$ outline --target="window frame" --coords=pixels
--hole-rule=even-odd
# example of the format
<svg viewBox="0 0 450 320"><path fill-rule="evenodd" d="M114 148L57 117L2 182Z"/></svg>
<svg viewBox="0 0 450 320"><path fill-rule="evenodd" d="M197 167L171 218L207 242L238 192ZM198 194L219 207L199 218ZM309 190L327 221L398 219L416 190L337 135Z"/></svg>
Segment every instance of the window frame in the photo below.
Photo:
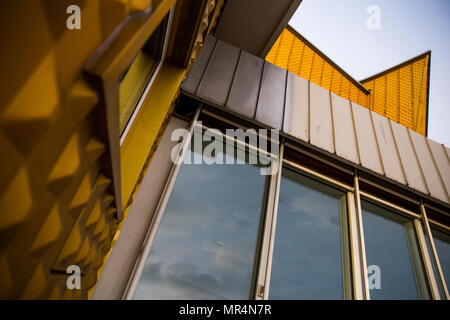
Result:
<svg viewBox="0 0 450 320"><path fill-rule="evenodd" d="M439 299L436 278L431 268L431 255L436 256L435 250L427 250L422 223L428 224L425 208L421 202L404 195L402 200L406 200L417 206L417 213L409 207L395 203L391 199L385 200L375 191L360 191L359 186L359 181L367 182L367 175L360 177L359 169L353 168L350 172L352 176L353 183L339 179L333 178L332 174L314 166L305 165L299 162L284 159L285 149L310 156L309 148L305 148L305 153L301 152L304 147L293 145L293 141L288 137L280 136L278 166L277 172L269 177L268 186L264 201L263 217L264 223L257 249L257 259L254 283L250 299L261 300L268 299L269 287L278 204L281 170L285 166L322 183L345 192L346 196L346 216L347 240L349 244L348 257L350 272L350 279L343 279L351 284L343 297L358 300L370 300L370 293L366 293L368 289L367 263L365 257L364 233L361 209L361 198L412 220L420 257L423 263L426 283L433 299ZM163 213L181 165L175 163L171 170L146 236L134 265L123 295L123 299L129 299L133 296L136 284L139 279L136 275L142 273L143 264L151 248L151 242L156 234ZM223 117L219 111L206 105L200 104L190 125L188 134L191 136L201 114L212 118L222 124L227 124L237 128L248 129L249 127L243 119L239 119ZM350 170L340 169L339 163L330 163L324 158L321 162L320 154L312 160L349 175ZM185 143L180 149L179 157L183 157L189 143ZM373 185L381 190L386 187L378 184L376 180L370 180ZM437 222L430 220L433 225L439 226ZM190 141L190 137L183 140ZM208 130L207 125L202 126ZM449 231L450 227L444 226ZM429 233L425 226L425 232Z"/></svg>
<svg viewBox="0 0 450 320"><path fill-rule="evenodd" d="M424 289L430 294L430 298L434 297L432 284L433 278L428 268L428 253L421 237L423 233L421 226L422 217L414 212L385 200L379 198L369 193L363 192L360 191L360 199L389 212L389 215L392 215L394 219L399 215L399 220L403 219L408 220L405 224L399 222L405 229L409 251L409 255L411 259L413 271L420 299L424 299ZM419 279L420 275L417 271L417 268L421 268L425 277L422 282ZM413 232L414 239L411 239L411 235L407 232L412 230ZM419 256L415 256L414 248L417 251ZM370 292L367 296L367 300L370 300ZM368 281L367 271L365 277ZM410 227L405 225L411 223ZM365 249L365 238L364 240L364 251ZM373 214L379 215L377 212ZM427 288L423 288L424 285Z"/></svg>
<svg viewBox="0 0 450 320"><path fill-rule="evenodd" d="M183 164L182 161L190 145L191 139L195 130L202 129L211 129L206 125L198 123L202 110L202 104L196 110L187 132L184 137L177 153L177 157L173 165L168 177L161 196L154 214L151 220L149 228L133 267L123 294L122 298L126 300L132 299L135 292L145 265L146 260L150 252L164 214L167 205L179 173ZM256 272L258 268L260 256L261 238L262 227L260 226L258 234L258 241L255 250L255 261L249 299L253 298L255 294L255 286ZM240 148L252 153L260 150L259 148L228 136L224 133L221 133L224 142L232 140L235 145L234 148ZM260 222L265 221L268 189L262 199L263 203ZM271 157L277 159L273 153L261 150L267 157ZM273 175L268 179L270 180Z"/></svg>
<svg viewBox="0 0 450 320"><path fill-rule="evenodd" d="M444 276L437 251L434 241L434 237L431 230L431 223L433 227L443 232L450 234L450 227L428 218L425 206L421 202L420 207L425 228L430 244L432 257L437 270L437 278L438 278L435 282L438 280L444 293L444 297L440 297L439 290L437 287L437 284L435 284L435 289L433 286L433 295L436 300L443 299L450 300L450 296L445 277ZM430 266L430 272L433 278L435 277L431 264L431 259L429 256L428 258ZM426 246L425 238L423 240L424 246Z"/></svg>
<svg viewBox="0 0 450 320"><path fill-rule="evenodd" d="M352 261L350 231L350 220L349 216L352 204L349 200L348 194L353 188L345 184L304 166L296 162L281 158L284 153L284 143L281 143L280 153L280 161L276 176L274 179L275 187L272 211L267 213L268 218L264 235L267 239L269 246L267 250L267 259L261 261L258 282L258 286L256 300L268 300L270 289L271 271L273 260L273 250L275 242L276 230L276 225L278 217L278 204L282 172L283 168L293 171L297 174L301 175L316 181L324 186L333 188L342 191L343 195L339 198L340 210L339 209L340 223L341 251L343 294L344 300L352 300L355 291L353 278Z"/></svg>
<svg viewBox="0 0 450 320"><path fill-rule="evenodd" d="M166 58L168 44L170 36L173 19L174 15L175 7L174 5L167 14L167 20L165 21L166 17L164 17L160 23L166 23L166 26L164 28L164 36L162 49L160 58L156 67L152 73L151 76L140 95L131 113L126 122L124 127L120 133L120 138L119 143L121 147L123 144L146 98L156 79L157 78ZM120 82L119 85L120 88Z"/></svg>

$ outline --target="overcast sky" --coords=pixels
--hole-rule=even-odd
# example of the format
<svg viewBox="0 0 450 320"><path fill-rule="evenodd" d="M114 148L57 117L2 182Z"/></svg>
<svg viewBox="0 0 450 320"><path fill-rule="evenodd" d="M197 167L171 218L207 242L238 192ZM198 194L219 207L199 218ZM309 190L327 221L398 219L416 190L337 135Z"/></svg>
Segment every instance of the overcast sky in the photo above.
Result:
<svg viewBox="0 0 450 320"><path fill-rule="evenodd" d="M445 0L304 0L290 22L292 26L336 63L357 80L361 80L418 55L428 50L432 50L431 61L431 75L429 109L428 136L433 139L450 147L450 108L448 96L450 92L450 61L449 57L450 45L450 0ZM366 24L370 15L366 11L371 4L380 7L381 19L381 29L369 29Z"/></svg>

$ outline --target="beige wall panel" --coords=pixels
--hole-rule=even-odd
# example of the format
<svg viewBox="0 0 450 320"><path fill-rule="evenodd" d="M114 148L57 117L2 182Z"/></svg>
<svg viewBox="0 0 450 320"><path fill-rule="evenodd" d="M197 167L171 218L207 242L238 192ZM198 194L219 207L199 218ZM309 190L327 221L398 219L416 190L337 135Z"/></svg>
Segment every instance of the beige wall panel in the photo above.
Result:
<svg viewBox="0 0 450 320"><path fill-rule="evenodd" d="M352 108L357 139L359 151L360 158L362 166L380 174L385 174L382 166L376 139L369 110L359 105L352 103Z"/></svg>
<svg viewBox="0 0 450 320"><path fill-rule="evenodd" d="M392 130L403 168L404 169L405 177L409 186L414 189L420 191L424 193L428 193L428 188L423 178L422 172L417 158L410 138L407 131L407 128L389 119L391 126Z"/></svg>
<svg viewBox="0 0 450 320"><path fill-rule="evenodd" d="M445 151L445 147L441 144L434 141L430 139L427 139L429 146L437 166L441 177L443 182L448 196L450 196L450 164Z"/></svg>
<svg viewBox="0 0 450 320"><path fill-rule="evenodd" d="M406 180L404 176L403 171L397 149L392 132L390 126L389 119L378 114L374 112L371 112L377 139L382 161L386 176L394 180L403 184L406 184Z"/></svg>
<svg viewBox="0 0 450 320"><path fill-rule="evenodd" d="M425 137L409 129L408 130L415 150L424 176L430 192L431 196L432 196L445 202L448 202L448 196L443 186L442 181L435 164L431 153L426 141Z"/></svg>
<svg viewBox="0 0 450 320"><path fill-rule="evenodd" d="M344 158L345 159L358 164L360 163L359 158L356 137L350 101L331 93L331 98L333 117L336 154Z"/></svg>
<svg viewBox="0 0 450 320"><path fill-rule="evenodd" d="M291 73L288 73L287 87L286 92L286 99L284 119L284 132L289 134L304 141L309 142L309 86L308 81Z"/></svg>
<svg viewBox="0 0 450 320"><path fill-rule="evenodd" d="M330 101L330 91L327 90L311 82L310 83L310 143L331 153L335 153L334 142L333 124Z"/></svg>

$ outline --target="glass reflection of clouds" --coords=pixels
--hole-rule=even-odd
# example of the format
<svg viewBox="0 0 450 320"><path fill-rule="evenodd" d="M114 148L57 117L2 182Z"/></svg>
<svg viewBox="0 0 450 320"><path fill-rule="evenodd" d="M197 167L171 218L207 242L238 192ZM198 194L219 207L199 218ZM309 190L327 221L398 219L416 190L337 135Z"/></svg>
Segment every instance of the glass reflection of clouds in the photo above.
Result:
<svg viewBox="0 0 450 320"><path fill-rule="evenodd" d="M273 258L272 270L269 294L269 299L343 299L343 294L340 218L340 199L344 193L331 188L284 168L282 172Z"/></svg>
<svg viewBox="0 0 450 320"><path fill-rule="evenodd" d="M251 290L255 257L261 220L266 181L267 177L260 175L259 167L247 164L228 165L185 164L181 168L144 269L135 292L134 299L249 299ZM193 152L189 149L184 157L193 157ZM231 156L220 153L217 157Z"/></svg>
<svg viewBox="0 0 450 320"><path fill-rule="evenodd" d="M383 208L374 205L362 200L362 208L364 228L365 245L367 260L367 265L375 265L379 266L381 273L381 289L374 288L370 290L370 297L372 300L383 299L420 299L417 275L424 273L419 262L415 262L412 256L414 249L417 245L414 233L412 222L408 219L402 217Z"/></svg>

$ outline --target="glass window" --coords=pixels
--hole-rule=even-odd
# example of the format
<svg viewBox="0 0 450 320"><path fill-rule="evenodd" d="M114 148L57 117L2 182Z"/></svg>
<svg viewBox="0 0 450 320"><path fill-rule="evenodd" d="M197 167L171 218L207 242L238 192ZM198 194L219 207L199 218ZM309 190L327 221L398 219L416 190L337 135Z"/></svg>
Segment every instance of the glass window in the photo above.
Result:
<svg viewBox="0 0 450 320"><path fill-rule="evenodd" d="M438 256L442 271L446 282L447 288L449 287L450 271L450 236L449 234L434 228L430 228L432 233L434 242ZM436 280L437 281L441 299L445 299L445 295L442 286L440 282L435 263L434 259L435 258L431 258L432 262L433 269ZM428 248L430 255L432 257L431 248L429 244L429 239L426 233L425 236Z"/></svg>
<svg viewBox="0 0 450 320"><path fill-rule="evenodd" d="M434 239L436 249L440 262L441 267L446 281L447 287L449 287L448 283L450 278L450 235L448 234L432 228L433 239Z"/></svg>
<svg viewBox="0 0 450 320"><path fill-rule="evenodd" d="M134 296L135 299L249 299L252 291L257 248L260 236L264 197L266 192L267 176L261 175L258 165L242 164L224 164L236 159L234 155L218 153L215 158L222 157L223 164L183 164L169 200ZM186 152L185 159L192 159L200 155L192 148Z"/></svg>
<svg viewBox="0 0 450 320"><path fill-rule="evenodd" d="M365 244L369 280L370 298L374 300L381 299L387 300L394 299L428 299L429 295L418 247L417 240L413 224L411 220L388 210L362 200L362 209Z"/></svg>
<svg viewBox="0 0 450 320"><path fill-rule="evenodd" d="M348 265L348 261L343 254L343 247L347 247L346 240L347 231L340 231L346 227L346 208L345 193L299 174L283 167L279 196L279 200L269 293L269 299L344 299L344 274L348 269L342 264Z"/></svg>
<svg viewBox="0 0 450 320"><path fill-rule="evenodd" d="M132 115L147 85L151 79L156 69L162 58L164 44L164 40L168 21L168 16L166 16L147 41L128 67L122 74L119 79L120 83L119 90L119 110L120 114L119 119L121 133L123 131Z"/></svg>

